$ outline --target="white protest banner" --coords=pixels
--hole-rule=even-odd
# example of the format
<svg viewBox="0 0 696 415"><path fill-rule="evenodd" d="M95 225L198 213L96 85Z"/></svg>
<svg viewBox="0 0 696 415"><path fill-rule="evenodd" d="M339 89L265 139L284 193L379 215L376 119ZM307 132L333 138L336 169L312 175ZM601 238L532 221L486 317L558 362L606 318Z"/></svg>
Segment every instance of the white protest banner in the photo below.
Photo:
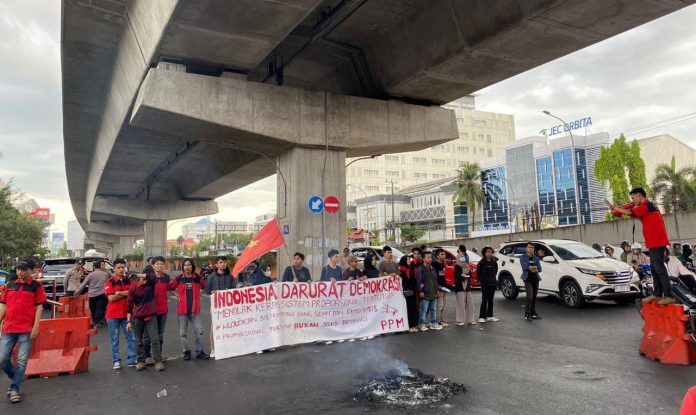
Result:
<svg viewBox="0 0 696 415"><path fill-rule="evenodd" d="M309 342L348 339L408 330L405 299L403 295L400 277L382 277L362 281L320 282L303 283L279 282L216 292L211 296L211 311L216 359L238 356L275 347Z"/></svg>

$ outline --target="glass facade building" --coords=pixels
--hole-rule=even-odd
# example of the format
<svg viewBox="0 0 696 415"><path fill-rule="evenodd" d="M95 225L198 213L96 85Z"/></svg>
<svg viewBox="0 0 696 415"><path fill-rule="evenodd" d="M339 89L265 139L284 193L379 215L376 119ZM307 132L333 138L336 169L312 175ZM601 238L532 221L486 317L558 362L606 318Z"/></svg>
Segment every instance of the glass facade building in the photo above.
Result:
<svg viewBox="0 0 696 415"><path fill-rule="evenodd" d="M482 227L474 226L482 230L494 230L509 229L509 223L508 202L506 180L506 169L503 165L490 169L482 170L481 175L482 188L484 195Z"/></svg>

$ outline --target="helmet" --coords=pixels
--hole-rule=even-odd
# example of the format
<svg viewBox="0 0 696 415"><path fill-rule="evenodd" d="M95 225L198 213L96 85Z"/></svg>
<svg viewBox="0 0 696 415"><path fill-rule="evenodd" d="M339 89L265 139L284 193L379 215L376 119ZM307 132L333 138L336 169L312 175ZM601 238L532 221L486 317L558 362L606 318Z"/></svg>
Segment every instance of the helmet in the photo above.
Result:
<svg viewBox="0 0 696 415"><path fill-rule="evenodd" d="M636 249L642 249L642 245L639 243L634 243L631 245L631 249L635 250Z"/></svg>

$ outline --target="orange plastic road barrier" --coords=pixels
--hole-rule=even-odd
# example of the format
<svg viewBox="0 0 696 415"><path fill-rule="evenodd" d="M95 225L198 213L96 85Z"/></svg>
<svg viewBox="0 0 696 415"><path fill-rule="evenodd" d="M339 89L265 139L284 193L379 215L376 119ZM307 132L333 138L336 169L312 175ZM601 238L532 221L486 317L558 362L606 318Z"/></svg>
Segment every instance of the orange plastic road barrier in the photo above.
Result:
<svg viewBox="0 0 696 415"><path fill-rule="evenodd" d="M80 296L61 297L58 301L62 304L58 308L59 313L58 318L65 318L91 317L91 312L89 308L89 302L88 295L85 294Z"/></svg>
<svg viewBox="0 0 696 415"><path fill-rule="evenodd" d="M67 318L51 320L41 320L39 327L39 336L33 341L25 375L27 377L49 377L88 371L89 354L97 350L97 345L90 345L90 336L96 333L96 329L91 329L91 320L88 316L78 318Z"/></svg>
<svg viewBox="0 0 696 415"><path fill-rule="evenodd" d="M643 336L639 350L640 354L652 360L659 361L664 364L691 365L696 363L696 349L692 344L693 339L687 331L689 316L685 314L683 306L676 304L661 306L654 302L644 304L641 313L644 319Z"/></svg>

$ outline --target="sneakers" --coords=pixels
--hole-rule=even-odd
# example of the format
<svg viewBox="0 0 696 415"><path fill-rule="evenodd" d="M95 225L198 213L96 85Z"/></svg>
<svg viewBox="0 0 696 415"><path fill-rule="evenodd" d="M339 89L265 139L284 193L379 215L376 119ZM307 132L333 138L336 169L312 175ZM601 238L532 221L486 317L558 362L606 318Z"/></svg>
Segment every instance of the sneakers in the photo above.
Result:
<svg viewBox="0 0 696 415"><path fill-rule="evenodd" d="M540 320L543 318L541 317L537 314L532 314L531 317L532 319L536 320Z"/></svg>
<svg viewBox="0 0 696 415"><path fill-rule="evenodd" d="M141 371L145 370L146 366L147 365L143 362L137 362L136 365L135 370L137 371Z"/></svg>
<svg viewBox="0 0 696 415"><path fill-rule="evenodd" d="M333 341L325 341L324 343L325 345L329 345L333 344Z"/></svg>
<svg viewBox="0 0 696 415"><path fill-rule="evenodd" d="M419 329L415 327L413 327L408 330L409 333L413 333L418 332Z"/></svg>
<svg viewBox="0 0 696 415"><path fill-rule="evenodd" d="M136 367L137 363L138 362L129 362L127 365L127 367Z"/></svg>
<svg viewBox="0 0 696 415"><path fill-rule="evenodd" d="M161 371L165 371L166 369L162 361L155 363L155 370L159 372Z"/></svg>
<svg viewBox="0 0 696 415"><path fill-rule="evenodd" d="M8 392L8 395L7 395L10 400L11 403L18 403L22 401L21 395L16 391L12 391L14 390Z"/></svg>
<svg viewBox="0 0 696 415"><path fill-rule="evenodd" d="M666 297L658 302L659 305L664 305L675 304L676 302L674 298L666 296Z"/></svg>
<svg viewBox="0 0 696 415"><path fill-rule="evenodd" d="M263 351L259 351L255 352L257 355L263 354L265 352Z"/></svg>
<svg viewBox="0 0 696 415"><path fill-rule="evenodd" d="M449 324L443 321L438 324L443 327L448 327L449 325Z"/></svg>
<svg viewBox="0 0 696 415"><path fill-rule="evenodd" d="M423 332L427 331L429 330L427 326L425 325L421 325L420 327L420 331Z"/></svg>
<svg viewBox="0 0 696 415"><path fill-rule="evenodd" d="M473 321L467 324L471 325L475 325L478 324L474 321Z"/></svg>
<svg viewBox="0 0 696 415"><path fill-rule="evenodd" d="M487 320L485 321L490 322L497 322L501 320L495 317L489 317L485 319Z"/></svg>
<svg viewBox="0 0 696 415"><path fill-rule="evenodd" d="M185 361L191 360L191 352L189 351L185 351L183 355L183 360L187 360Z"/></svg>
<svg viewBox="0 0 696 415"><path fill-rule="evenodd" d="M461 322L456 322L456 325L459 326L463 326L467 323Z"/></svg>
<svg viewBox="0 0 696 415"><path fill-rule="evenodd" d="M207 360L211 357L210 356L206 354L202 351L201 351L196 354L195 358L199 360Z"/></svg>
<svg viewBox="0 0 696 415"><path fill-rule="evenodd" d="M479 323L485 323L486 321L487 320L483 318L479 318Z"/></svg>
<svg viewBox="0 0 696 415"><path fill-rule="evenodd" d="M342 343L346 341L343 339L339 340L338 339L337 343Z"/></svg>
<svg viewBox="0 0 696 415"><path fill-rule="evenodd" d="M532 321L532 317L528 314L525 314L525 320L526 322L530 322Z"/></svg>
<svg viewBox="0 0 696 415"><path fill-rule="evenodd" d="M211 349L211 351L209 355L210 358L214 358L215 356L215 350L213 349Z"/></svg>
<svg viewBox="0 0 696 415"><path fill-rule="evenodd" d="M645 303L657 301L660 301L661 299L662 298L652 295L651 295L641 300Z"/></svg>
<svg viewBox="0 0 696 415"><path fill-rule="evenodd" d="M145 360L145 365L154 365L154 361L152 357L147 357Z"/></svg>
<svg viewBox="0 0 696 415"><path fill-rule="evenodd" d="M441 330L443 327L440 325L436 323L431 323L430 328L430 329L435 330Z"/></svg>
<svg viewBox="0 0 696 415"><path fill-rule="evenodd" d="M118 361L117 361L113 363L113 370L120 370L122 367L120 362Z"/></svg>

